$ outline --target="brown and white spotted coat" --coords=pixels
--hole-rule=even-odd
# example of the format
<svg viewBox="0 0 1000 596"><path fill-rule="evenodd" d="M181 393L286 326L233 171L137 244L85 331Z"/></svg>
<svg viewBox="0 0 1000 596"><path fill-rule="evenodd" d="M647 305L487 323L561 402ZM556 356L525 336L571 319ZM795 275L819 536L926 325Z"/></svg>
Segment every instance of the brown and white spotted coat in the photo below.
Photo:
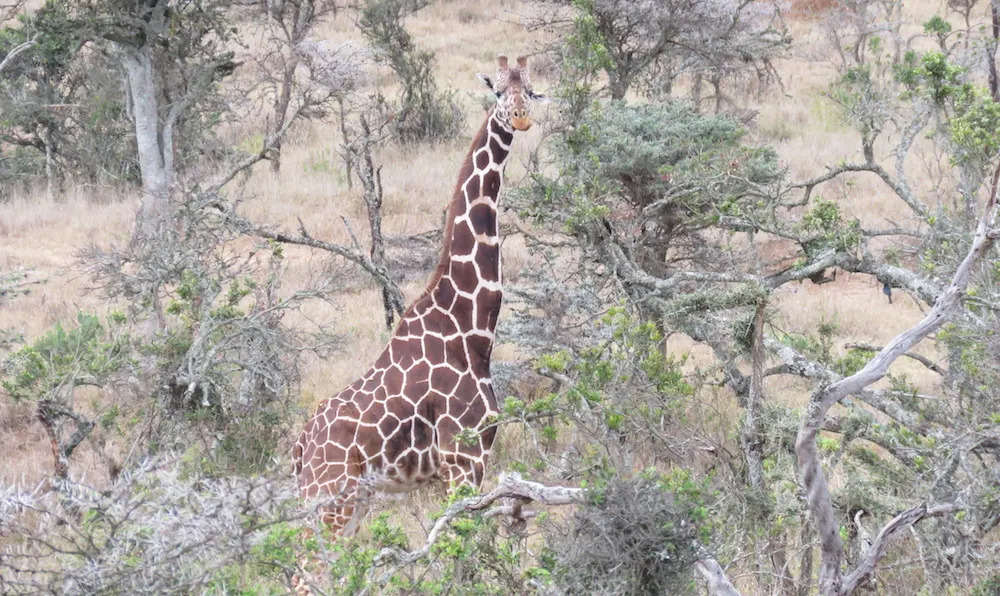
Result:
<svg viewBox="0 0 1000 596"><path fill-rule="evenodd" d="M449 208L440 262L425 292L405 312L389 343L370 370L335 397L322 403L304 428L292 453L302 497L336 497L335 505L323 511L323 520L336 534L353 535L365 513L367 501L375 492L404 492L431 481L442 480L447 486L480 485L497 430L489 422L499 413L490 373L490 360L502 297L502 287L498 205L504 169L515 131L530 128L530 104L546 100L531 91L526 58L521 57L512 69L501 55L495 82L480 74L498 100L477 134L460 172L459 181Z"/></svg>

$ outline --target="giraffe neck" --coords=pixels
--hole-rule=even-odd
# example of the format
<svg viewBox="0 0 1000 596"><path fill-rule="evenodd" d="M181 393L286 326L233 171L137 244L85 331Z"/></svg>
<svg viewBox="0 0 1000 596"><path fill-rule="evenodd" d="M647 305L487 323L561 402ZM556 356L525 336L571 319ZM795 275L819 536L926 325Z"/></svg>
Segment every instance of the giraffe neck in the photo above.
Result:
<svg viewBox="0 0 1000 596"><path fill-rule="evenodd" d="M469 322L473 330L487 334L491 340L496 326L502 295L502 282L498 212L503 175L513 138L513 130L501 123L494 110L485 120L471 146L460 172L455 193L450 206L442 254L438 269L442 273L431 291L437 305L452 314L460 324ZM466 299L471 300L473 313L466 312L470 305Z"/></svg>
<svg viewBox="0 0 1000 596"><path fill-rule="evenodd" d="M469 365L479 373L487 375L494 334L502 299L502 287L498 209L503 172L513 138L513 131L498 120L492 111L480 128L463 163L454 195L448 213L440 261L424 296L417 300L408 315L424 319L423 330L441 329L444 337L453 329L465 338ZM412 327L402 322L398 333L412 333ZM427 319L448 319L439 323L429 324Z"/></svg>

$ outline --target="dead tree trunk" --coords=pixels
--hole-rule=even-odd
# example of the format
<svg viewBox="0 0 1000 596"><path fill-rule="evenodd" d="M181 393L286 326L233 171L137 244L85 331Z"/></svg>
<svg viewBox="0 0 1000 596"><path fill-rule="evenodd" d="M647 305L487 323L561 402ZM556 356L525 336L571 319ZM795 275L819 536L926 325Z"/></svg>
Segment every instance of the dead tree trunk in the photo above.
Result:
<svg viewBox="0 0 1000 596"><path fill-rule="evenodd" d="M142 183L142 196L140 210L137 216L136 231L140 236L149 237L155 234L159 222L166 212L169 198L169 188L172 176L172 147L164 147L159 126L159 115L152 50L148 45L138 48L123 46L121 50L121 58L125 71L134 122L134 126Z"/></svg>
<svg viewBox="0 0 1000 596"><path fill-rule="evenodd" d="M384 237L381 229L382 219L383 190L381 180L381 166L375 167L372 155L372 147L378 140L373 137L371 128L366 117L362 114L359 118L361 129L361 135L352 143L346 143L345 149L352 161L352 169L357 172L362 185L363 193L362 198L365 204L369 223L370 237L370 255L371 261L383 275L387 275L387 268ZM397 313L401 314L402 310L387 286L382 285L382 295L386 327L391 331Z"/></svg>
<svg viewBox="0 0 1000 596"><path fill-rule="evenodd" d="M272 130L272 134L276 134L285 124L291 99L295 71L298 65L298 60L293 56L286 63L282 73L282 78L279 91L276 96L274 108L274 116L275 120ZM270 157L270 170L276 174L280 172L282 143L280 136L273 145Z"/></svg>
<svg viewBox="0 0 1000 596"><path fill-rule="evenodd" d="M64 481L68 478L69 466L69 458L82 441L89 436L94 427L94 423L71 410L60 405L52 399L42 399L38 404L36 415L43 427L49 439L54 461L54 471L57 478ZM63 425L71 421L75 424L75 432L64 440L61 431Z"/></svg>

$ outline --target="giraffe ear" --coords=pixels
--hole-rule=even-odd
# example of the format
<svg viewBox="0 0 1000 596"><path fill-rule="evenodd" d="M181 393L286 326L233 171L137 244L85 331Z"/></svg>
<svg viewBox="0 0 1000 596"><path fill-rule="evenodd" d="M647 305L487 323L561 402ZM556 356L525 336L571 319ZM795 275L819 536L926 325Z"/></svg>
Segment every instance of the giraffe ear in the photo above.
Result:
<svg viewBox="0 0 1000 596"><path fill-rule="evenodd" d="M477 73L477 77L492 91L494 90L494 86L492 78L488 75L483 73Z"/></svg>

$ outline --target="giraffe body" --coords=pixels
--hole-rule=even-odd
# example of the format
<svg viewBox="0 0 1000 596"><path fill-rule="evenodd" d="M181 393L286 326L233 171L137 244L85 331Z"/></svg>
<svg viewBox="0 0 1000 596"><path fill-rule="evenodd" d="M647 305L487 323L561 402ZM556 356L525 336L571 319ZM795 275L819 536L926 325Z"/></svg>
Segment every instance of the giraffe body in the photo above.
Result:
<svg viewBox="0 0 1000 596"><path fill-rule="evenodd" d="M302 497L335 497L335 503L323 512L324 520L336 534L353 535L364 514L370 497L378 493L403 493L435 480L450 486L480 485L496 433L492 421L499 412L490 374L490 360L502 297L502 285L498 207L503 173L515 131L530 128L528 101L544 99L531 91L525 58L518 58L518 68L508 69L506 58L500 57L496 84L483 77L499 99L477 134L462 167L448 214L441 258L427 289L405 312L388 345L368 372L336 396L322 403L306 425L292 452Z"/></svg>

